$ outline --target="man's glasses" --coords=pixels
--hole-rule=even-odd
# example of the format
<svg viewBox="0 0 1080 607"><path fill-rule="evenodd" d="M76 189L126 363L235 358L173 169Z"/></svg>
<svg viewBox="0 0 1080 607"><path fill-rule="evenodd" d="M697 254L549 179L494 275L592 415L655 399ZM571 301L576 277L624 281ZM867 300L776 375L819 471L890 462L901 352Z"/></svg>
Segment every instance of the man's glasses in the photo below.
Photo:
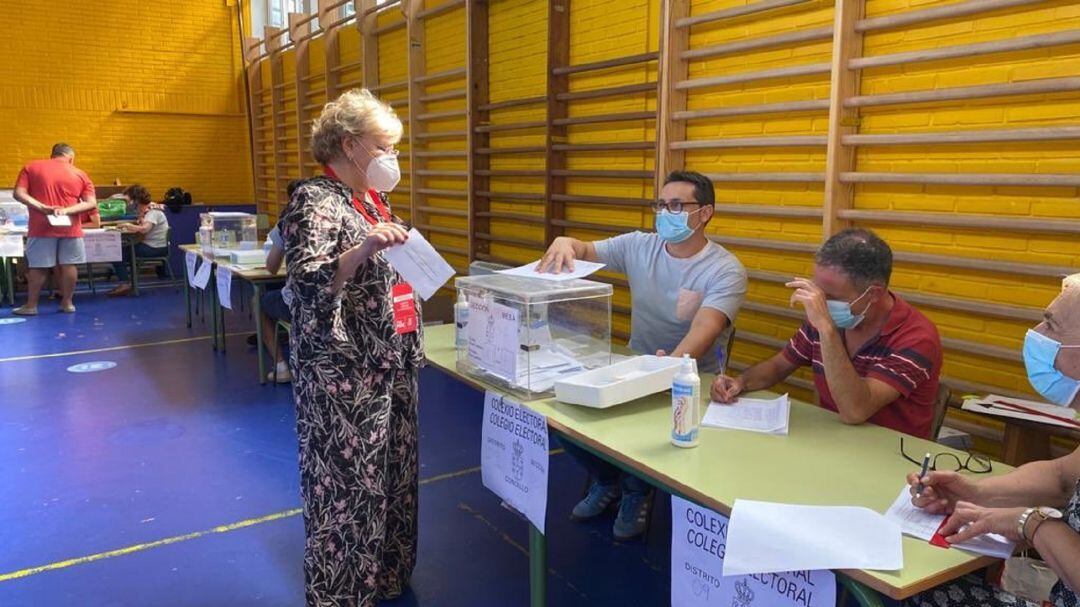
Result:
<svg viewBox="0 0 1080 607"><path fill-rule="evenodd" d="M931 464L929 470L959 471L966 470L976 474L984 474L992 471L992 461L985 456L969 453L963 459L954 453L942 452L931 455ZM905 451L904 438L900 436L900 447L901 455L908 461L921 468L923 460L914 458Z"/></svg>
<svg viewBox="0 0 1080 607"><path fill-rule="evenodd" d="M656 213L660 213L662 211L667 211L671 213L679 213L683 211L686 205L698 205L702 204L695 201L690 201L684 202L676 200L670 201L659 200L651 202L651 209Z"/></svg>

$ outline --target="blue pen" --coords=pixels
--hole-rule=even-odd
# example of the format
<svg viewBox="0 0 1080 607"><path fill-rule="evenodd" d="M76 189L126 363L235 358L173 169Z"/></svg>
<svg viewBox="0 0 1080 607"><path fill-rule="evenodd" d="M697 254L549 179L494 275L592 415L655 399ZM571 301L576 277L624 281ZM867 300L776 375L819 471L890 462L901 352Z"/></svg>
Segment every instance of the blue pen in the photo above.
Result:
<svg viewBox="0 0 1080 607"><path fill-rule="evenodd" d="M931 453L926 453L923 460L921 472L919 476L920 481L917 486L916 495L915 493L916 498L919 498L925 487L921 481L927 474L930 461L931 457Z"/></svg>

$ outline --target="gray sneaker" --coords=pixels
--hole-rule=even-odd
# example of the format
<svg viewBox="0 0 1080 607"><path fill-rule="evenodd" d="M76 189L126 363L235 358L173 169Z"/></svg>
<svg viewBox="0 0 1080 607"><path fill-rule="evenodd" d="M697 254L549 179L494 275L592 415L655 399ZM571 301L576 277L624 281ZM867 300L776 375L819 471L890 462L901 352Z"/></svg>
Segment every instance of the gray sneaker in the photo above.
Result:
<svg viewBox="0 0 1080 607"><path fill-rule="evenodd" d="M652 492L631 492L623 493L618 513L613 526L613 535L618 540L629 540L642 534L645 530L652 501Z"/></svg>
<svg viewBox="0 0 1080 607"><path fill-rule="evenodd" d="M590 519L602 514L614 504L620 493L618 484L605 485L595 482L590 487L587 494L572 510L571 519L575 521L582 521Z"/></svg>

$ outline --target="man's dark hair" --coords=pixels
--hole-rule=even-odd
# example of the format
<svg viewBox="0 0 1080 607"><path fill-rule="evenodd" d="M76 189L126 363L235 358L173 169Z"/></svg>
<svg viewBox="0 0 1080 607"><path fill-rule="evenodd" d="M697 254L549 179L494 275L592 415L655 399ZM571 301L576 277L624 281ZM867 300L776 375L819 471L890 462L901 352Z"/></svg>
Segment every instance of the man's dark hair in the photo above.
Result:
<svg viewBox="0 0 1080 607"><path fill-rule="evenodd" d="M50 158L56 158L62 156L74 155L74 149L69 145L65 143L57 143L52 147L51 154Z"/></svg>
<svg viewBox="0 0 1080 607"><path fill-rule="evenodd" d="M131 202L142 205L147 205L152 202L152 198L147 188L138 184L134 184L125 188L124 195L128 197Z"/></svg>
<svg viewBox="0 0 1080 607"><path fill-rule="evenodd" d="M702 205L711 205L715 206L715 192L713 184L706 176L700 173L692 171L673 171L667 175L663 185L665 185L675 182L683 182L692 184L694 187L694 197L696 202Z"/></svg>
<svg viewBox="0 0 1080 607"><path fill-rule="evenodd" d="M815 262L819 265L839 269L850 278L857 289L864 290L874 284L885 286L889 284L892 267L892 251L887 243L870 230L861 228L848 228L829 238L816 253Z"/></svg>

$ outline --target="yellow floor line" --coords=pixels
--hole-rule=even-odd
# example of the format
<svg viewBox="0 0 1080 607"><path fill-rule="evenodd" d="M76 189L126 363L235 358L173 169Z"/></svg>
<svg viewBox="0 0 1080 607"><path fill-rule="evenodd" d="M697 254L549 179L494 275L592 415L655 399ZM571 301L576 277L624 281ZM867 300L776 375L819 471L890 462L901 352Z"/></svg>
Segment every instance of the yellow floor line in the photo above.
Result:
<svg viewBox="0 0 1080 607"><path fill-rule="evenodd" d="M0 358L0 363L62 357L96 353L174 344L184 343L196 341L208 340L212 339L212 335L193 337L138 344L133 344L75 351L45 354L20 356ZM247 332L240 332L226 333L225 337L250 334L251 330Z"/></svg>
<svg viewBox="0 0 1080 607"><path fill-rule="evenodd" d="M196 539L210 535L224 533L302 514L302 508L296 508L221 526L210 529L167 538L147 543L139 544L123 548L56 562L36 567L28 568L0 575L0 582L23 578L42 573L143 551L159 547ZM424 485L479 472L481 467L473 467L419 480L419 485Z"/></svg>

